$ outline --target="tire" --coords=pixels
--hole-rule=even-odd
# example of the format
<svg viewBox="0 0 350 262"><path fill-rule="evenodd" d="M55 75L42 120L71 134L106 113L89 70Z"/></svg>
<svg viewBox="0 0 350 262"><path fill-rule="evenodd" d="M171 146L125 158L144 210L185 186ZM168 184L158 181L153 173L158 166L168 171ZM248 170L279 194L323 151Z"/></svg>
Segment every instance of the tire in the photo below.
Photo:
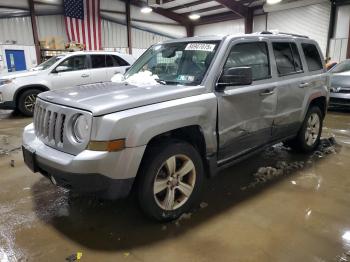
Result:
<svg viewBox="0 0 350 262"><path fill-rule="evenodd" d="M308 153L314 151L318 146L320 142L320 137L322 132L323 122L323 115L320 108L316 106L312 106L308 111L306 115L302 125L296 137L292 140L286 142L287 145L296 150L300 152Z"/></svg>
<svg viewBox="0 0 350 262"><path fill-rule="evenodd" d="M170 144L168 143L151 147L147 152L142 162L137 189L139 204L142 210L150 217L159 221L170 221L176 219L182 214L189 211L199 201L203 184L204 172L202 158L196 149L191 145L185 142L171 140ZM178 174L182 168L186 168L182 176ZM156 184L157 179L158 190L155 188ZM155 194L155 190L160 191Z"/></svg>
<svg viewBox="0 0 350 262"><path fill-rule="evenodd" d="M31 117L32 115L33 117L34 110L35 100L38 94L42 92L41 91L37 89L30 89L25 91L19 96L17 108L19 112L25 116Z"/></svg>

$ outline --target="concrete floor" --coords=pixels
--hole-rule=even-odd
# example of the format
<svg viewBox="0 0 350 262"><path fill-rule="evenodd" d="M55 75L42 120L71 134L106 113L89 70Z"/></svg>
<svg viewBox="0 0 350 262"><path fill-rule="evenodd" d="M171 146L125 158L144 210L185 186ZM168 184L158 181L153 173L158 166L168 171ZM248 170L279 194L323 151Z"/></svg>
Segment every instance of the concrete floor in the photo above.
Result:
<svg viewBox="0 0 350 262"><path fill-rule="evenodd" d="M80 251L83 255L80 261L294 261L350 261L350 112L331 112L327 115L323 138L334 136L338 145L330 146L326 138L318 151L311 155L298 155L279 145L271 148L258 155L224 171L221 175L209 181L204 191L203 200L200 207L192 213L168 224L159 224L145 218L136 206L133 199L114 202L102 202L93 198L75 196L64 190L56 188L38 174L33 174L24 166L20 149L22 128L32 121L0 110L0 261L64 261L69 256Z"/></svg>

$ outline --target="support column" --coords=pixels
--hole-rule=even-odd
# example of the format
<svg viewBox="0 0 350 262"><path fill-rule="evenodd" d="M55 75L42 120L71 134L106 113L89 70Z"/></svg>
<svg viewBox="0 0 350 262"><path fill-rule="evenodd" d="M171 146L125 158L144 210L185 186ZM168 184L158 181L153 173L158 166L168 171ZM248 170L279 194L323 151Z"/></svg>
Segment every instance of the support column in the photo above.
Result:
<svg viewBox="0 0 350 262"><path fill-rule="evenodd" d="M132 47L131 30L131 26L130 5L130 1L126 1L125 3L126 11L126 17L127 33L127 40L129 52L129 54L132 54Z"/></svg>
<svg viewBox="0 0 350 262"><path fill-rule="evenodd" d="M333 39L334 34L334 30L336 15L336 7L335 2L331 2L331 7L330 18L328 32L327 44L326 53L326 57L327 59L330 55L330 44L332 37Z"/></svg>
<svg viewBox="0 0 350 262"><path fill-rule="evenodd" d="M186 25L187 37L193 37L194 35L194 28L193 24L188 24Z"/></svg>
<svg viewBox="0 0 350 262"><path fill-rule="evenodd" d="M348 40L347 51L346 58L349 59L350 59L350 18L349 20L349 26L348 30L349 30Z"/></svg>
<svg viewBox="0 0 350 262"><path fill-rule="evenodd" d="M36 20L35 15L34 4L33 0L28 0L29 9L30 13L32 27L34 43L36 52L37 63L40 64L41 62L40 45L38 35Z"/></svg>
<svg viewBox="0 0 350 262"><path fill-rule="evenodd" d="M249 34L253 32L253 10L250 8L249 8L245 17L245 34Z"/></svg>

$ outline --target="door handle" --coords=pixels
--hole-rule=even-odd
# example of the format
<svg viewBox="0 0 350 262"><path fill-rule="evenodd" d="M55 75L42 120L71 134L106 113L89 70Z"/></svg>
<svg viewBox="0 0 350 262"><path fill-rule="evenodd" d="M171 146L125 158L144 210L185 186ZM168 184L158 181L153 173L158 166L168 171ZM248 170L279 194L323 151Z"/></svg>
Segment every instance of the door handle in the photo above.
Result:
<svg viewBox="0 0 350 262"><path fill-rule="evenodd" d="M85 78L90 76L87 74L83 74L82 73L81 77Z"/></svg>
<svg viewBox="0 0 350 262"><path fill-rule="evenodd" d="M304 88L309 86L309 83L300 83L299 86L299 88Z"/></svg>
<svg viewBox="0 0 350 262"><path fill-rule="evenodd" d="M260 96L266 96L274 94L276 92L272 89L273 90L267 89L260 93Z"/></svg>

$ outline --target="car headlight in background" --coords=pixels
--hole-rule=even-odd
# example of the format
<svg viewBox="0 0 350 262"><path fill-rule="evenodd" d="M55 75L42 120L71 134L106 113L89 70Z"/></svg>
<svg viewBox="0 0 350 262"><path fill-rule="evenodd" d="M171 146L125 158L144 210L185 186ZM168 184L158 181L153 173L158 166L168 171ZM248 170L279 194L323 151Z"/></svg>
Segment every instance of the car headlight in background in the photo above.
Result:
<svg viewBox="0 0 350 262"><path fill-rule="evenodd" d="M0 86L11 83L13 80L14 79L0 79Z"/></svg>
<svg viewBox="0 0 350 262"><path fill-rule="evenodd" d="M89 129L90 129L88 120L84 115L80 114L78 115L77 115L73 121L73 129L72 127L74 139L77 141L75 142L81 143L85 141L89 138Z"/></svg>

